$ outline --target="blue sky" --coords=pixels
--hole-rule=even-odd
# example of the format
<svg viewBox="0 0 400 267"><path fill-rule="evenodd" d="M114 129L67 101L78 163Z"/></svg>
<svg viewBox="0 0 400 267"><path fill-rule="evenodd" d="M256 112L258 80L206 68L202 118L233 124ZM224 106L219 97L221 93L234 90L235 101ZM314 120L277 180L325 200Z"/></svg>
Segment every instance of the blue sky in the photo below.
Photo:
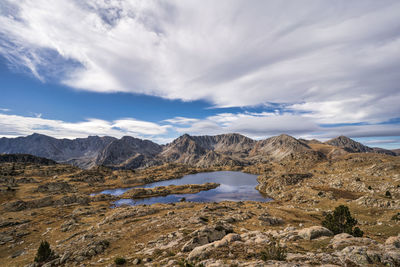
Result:
<svg viewBox="0 0 400 267"><path fill-rule="evenodd" d="M251 5L244 1L133 1L112 0L76 1L59 0L51 3L41 0L9 1L0 2L0 136L13 137L38 132L60 138L73 138L91 135L134 136L165 143L184 133L196 135L236 132L258 139L284 133L298 137L324 140L341 135L349 136L370 146L400 148L400 34L400 3L396 1L336 1L335 4L311 0L305 5L299 1L253 1Z"/></svg>

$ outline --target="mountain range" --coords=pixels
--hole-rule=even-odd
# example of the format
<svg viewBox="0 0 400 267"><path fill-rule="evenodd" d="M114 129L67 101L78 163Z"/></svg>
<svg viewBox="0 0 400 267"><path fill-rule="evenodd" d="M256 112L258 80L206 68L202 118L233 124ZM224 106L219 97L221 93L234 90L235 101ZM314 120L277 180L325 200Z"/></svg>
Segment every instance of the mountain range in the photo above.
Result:
<svg viewBox="0 0 400 267"><path fill-rule="evenodd" d="M0 154L29 154L50 159L60 163L70 164L87 169L99 165L115 168L133 169L163 164L167 162L180 163L201 167L236 165L246 165L251 163L308 157L316 159L330 158L348 153L381 153L396 156L397 152L380 148L371 148L344 136L340 136L325 142L314 140L297 139L291 136L284 134L257 141L239 134L224 134L212 136L191 136L186 133L167 145L160 145L148 140L126 136L119 139L107 136L102 137L90 136L86 138L68 139L59 139L36 133L25 137L9 138L0 138Z"/></svg>

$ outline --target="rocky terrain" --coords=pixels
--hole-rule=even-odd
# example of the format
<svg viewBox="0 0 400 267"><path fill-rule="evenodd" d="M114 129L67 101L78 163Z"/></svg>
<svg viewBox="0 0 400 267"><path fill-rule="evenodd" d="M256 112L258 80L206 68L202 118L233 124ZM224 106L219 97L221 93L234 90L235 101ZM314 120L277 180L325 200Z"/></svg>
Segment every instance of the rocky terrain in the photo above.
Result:
<svg viewBox="0 0 400 267"><path fill-rule="evenodd" d="M33 260L42 240L48 241L55 255L42 266L116 266L116 257L126 260L125 266L400 266L400 157L377 153L352 153L345 150L342 144L332 145L315 141L300 140L284 135L257 142L238 135L228 137L197 139L186 135L174 144L169 144L170 150L163 149L155 158L164 152L171 156L180 151L193 151L187 155L198 154L199 158L192 157L188 162L179 157L172 161L134 170L130 170L100 166L84 169L64 164L56 164L31 157L13 155L5 156L0 164L0 261L2 266L38 266ZM275 199L270 202L258 202L252 201L207 203L181 202L177 203L114 207L111 203L121 197L107 195L91 195L106 189L138 186L153 182L178 178L187 174L219 170L232 170L258 174L258 191ZM339 205L348 206L358 226L365 234L361 237L342 233L336 234L321 225L325 216ZM211 188L217 184L139 190L166 194ZM216 159L230 159L218 164L198 165L201 159L207 156ZM285 257L271 257L273 247L283 248ZM224 150L224 142L232 145L232 151ZM122 197L129 197L134 190ZM148 153L146 160L153 156Z"/></svg>
<svg viewBox="0 0 400 267"><path fill-rule="evenodd" d="M197 193L201 191L206 191L217 187L221 184L215 183L205 183L203 184L192 184L180 185L160 186L152 188L134 188L129 190L122 195L122 198L133 198L131 199L144 198L162 196L173 194L192 194Z"/></svg>
<svg viewBox="0 0 400 267"><path fill-rule="evenodd" d="M192 136L185 134L166 145L159 145L151 141L127 136L120 138L91 136L87 138L80 138L72 140L66 139L58 139L38 134L34 134L26 137L10 138L0 138L0 153L8 154L17 153L31 154L36 156L48 158L61 163L71 164L80 168L89 169L96 166L105 166L115 169L135 169L161 165L165 163L180 163L205 168L216 166L242 166L269 161L279 161L285 158L307 157L314 161L326 158L332 158L349 153L378 153L396 156L396 152L380 148L370 148L344 136L337 137L324 143L314 140L298 140L285 134L258 141L253 140L240 134L225 134L213 136Z"/></svg>

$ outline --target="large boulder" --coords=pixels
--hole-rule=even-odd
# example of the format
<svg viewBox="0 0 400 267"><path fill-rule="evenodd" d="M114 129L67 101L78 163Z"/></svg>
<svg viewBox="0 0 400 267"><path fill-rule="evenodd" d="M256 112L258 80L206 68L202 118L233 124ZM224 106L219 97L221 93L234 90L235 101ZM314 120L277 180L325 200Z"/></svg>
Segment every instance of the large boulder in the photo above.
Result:
<svg viewBox="0 0 400 267"><path fill-rule="evenodd" d="M281 225L285 223L284 222L283 219L271 216L268 213L260 215L258 219L260 220L262 225L273 226L277 225Z"/></svg>
<svg viewBox="0 0 400 267"><path fill-rule="evenodd" d="M298 233L298 235L304 239L309 240L315 239L324 236L332 236L333 234L330 230L324 227L320 226L312 226L312 227L301 229Z"/></svg>
<svg viewBox="0 0 400 267"><path fill-rule="evenodd" d="M392 236L388 238L385 242L385 245L392 246L397 247L395 248L400 248L400 235L396 236Z"/></svg>
<svg viewBox="0 0 400 267"><path fill-rule="evenodd" d="M349 246L367 246L377 244L377 242L376 241L369 238L354 237L351 235L346 233L342 233L334 236L330 243L334 249L342 249Z"/></svg>
<svg viewBox="0 0 400 267"><path fill-rule="evenodd" d="M350 246L345 248L338 254L340 258L342 258L343 262L350 262L357 266L368 266L368 265L373 263L372 259L369 257L368 252L368 248L364 246Z"/></svg>
<svg viewBox="0 0 400 267"><path fill-rule="evenodd" d="M183 253L184 252L188 252L192 250L196 247L204 245L221 239L226 235L229 233L232 233L232 229L230 226L218 224L219 225L211 226L207 226L203 227L200 229L195 231L191 234L192 238L186 243L184 245L182 248Z"/></svg>
<svg viewBox="0 0 400 267"><path fill-rule="evenodd" d="M221 240L218 240L211 243L200 246L195 247L190 253L188 256L188 260L190 261L195 260L200 260L208 258L209 254L214 250L217 248L226 246L230 243L237 241L240 241L241 239L240 235L234 233L230 233L222 238Z"/></svg>

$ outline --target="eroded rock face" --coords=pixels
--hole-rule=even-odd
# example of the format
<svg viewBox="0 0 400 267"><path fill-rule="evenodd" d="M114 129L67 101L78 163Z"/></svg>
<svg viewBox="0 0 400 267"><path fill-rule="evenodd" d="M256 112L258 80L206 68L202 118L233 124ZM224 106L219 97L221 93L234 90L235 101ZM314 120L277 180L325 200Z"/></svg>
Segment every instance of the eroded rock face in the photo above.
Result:
<svg viewBox="0 0 400 267"><path fill-rule="evenodd" d="M311 226L313 227L306 228L299 231L298 234L300 236L304 239L309 240L315 239L324 236L332 236L333 234L331 231L324 227L320 226Z"/></svg>

